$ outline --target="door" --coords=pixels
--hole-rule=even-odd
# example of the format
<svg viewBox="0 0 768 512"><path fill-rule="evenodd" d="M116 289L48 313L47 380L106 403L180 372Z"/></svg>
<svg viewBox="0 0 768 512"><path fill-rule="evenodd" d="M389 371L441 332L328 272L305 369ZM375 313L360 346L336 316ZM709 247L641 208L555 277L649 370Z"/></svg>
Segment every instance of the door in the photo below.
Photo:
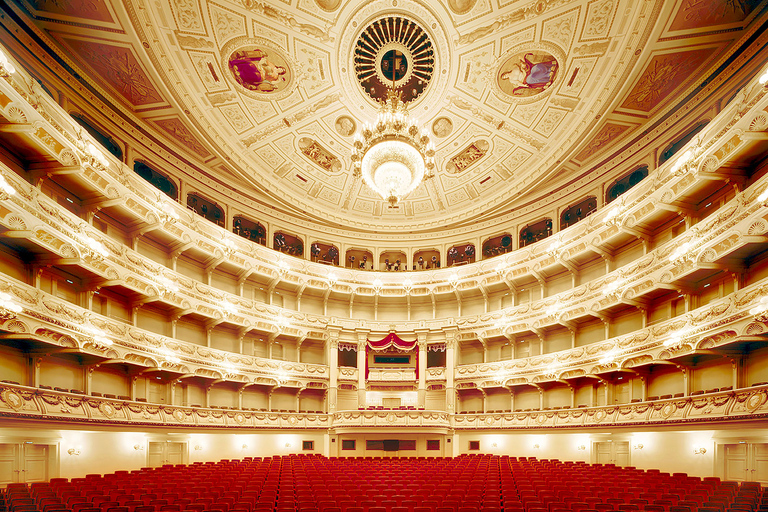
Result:
<svg viewBox="0 0 768 512"><path fill-rule="evenodd" d="M618 442L612 441L594 442L594 451L597 464L614 464L618 466L629 466L630 462L629 441L624 441Z"/></svg>
<svg viewBox="0 0 768 512"><path fill-rule="evenodd" d="M166 403L166 385L159 380L149 380L149 396L148 398L150 403Z"/></svg>
<svg viewBox="0 0 768 512"><path fill-rule="evenodd" d="M159 467L165 464L183 464L185 461L186 443L180 442L149 442L147 453L148 461L147 463L149 467Z"/></svg>
<svg viewBox="0 0 768 512"><path fill-rule="evenodd" d="M725 445L725 473L724 471L725 480L733 480L742 481L746 480L746 474L748 470L748 462L747 453L748 445L745 443L741 444L731 444Z"/></svg>
<svg viewBox="0 0 768 512"><path fill-rule="evenodd" d="M19 482L18 454L17 452L19 445L15 444L0 444L0 487L4 487L11 483Z"/></svg>
<svg viewBox="0 0 768 512"><path fill-rule="evenodd" d="M596 462L599 464L608 464L612 463L611 448L612 442L597 442L595 444Z"/></svg>
<svg viewBox="0 0 768 512"><path fill-rule="evenodd" d="M629 441L623 441L621 442L614 442L614 463L618 466L625 467L630 465L630 460Z"/></svg>
<svg viewBox="0 0 768 512"><path fill-rule="evenodd" d="M724 476L726 480L749 481L756 481L764 484L768 483L768 444L764 443L741 443L737 444L724 444L725 460Z"/></svg>
<svg viewBox="0 0 768 512"><path fill-rule="evenodd" d="M166 443L167 451L167 464L183 464L183 458L184 448L185 444L180 442L173 442L169 443Z"/></svg>
<svg viewBox="0 0 768 512"><path fill-rule="evenodd" d="M614 403L624 404L630 402L630 381L626 381L621 383L614 386Z"/></svg>
<svg viewBox="0 0 768 512"><path fill-rule="evenodd" d="M24 477L24 481L28 483L35 482L43 482L48 481L48 470L49 446L38 444L22 444L22 472Z"/></svg>
<svg viewBox="0 0 768 512"><path fill-rule="evenodd" d="M759 444L753 444L753 454L751 468L752 475L750 478L751 481L757 481L762 483L764 488L768 483L768 444L764 443Z"/></svg>
<svg viewBox="0 0 768 512"><path fill-rule="evenodd" d="M48 445L27 443L21 444L12 444L0 444L0 487L4 487L11 483L22 482L20 483L43 482L49 479L48 471L50 447Z"/></svg>

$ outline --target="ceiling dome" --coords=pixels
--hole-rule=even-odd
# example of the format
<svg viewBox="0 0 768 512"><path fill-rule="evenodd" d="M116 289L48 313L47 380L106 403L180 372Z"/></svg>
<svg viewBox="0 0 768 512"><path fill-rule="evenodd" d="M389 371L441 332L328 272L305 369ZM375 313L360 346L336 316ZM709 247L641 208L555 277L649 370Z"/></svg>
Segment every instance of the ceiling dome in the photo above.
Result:
<svg viewBox="0 0 768 512"><path fill-rule="evenodd" d="M331 0L270 1L232 0L169 1L99 0L90 11L77 2L40 4L31 20L48 43L92 88L115 104L139 135L149 137L190 163L183 180L193 188L213 191L262 215L359 237L396 236L404 231L441 236L496 225L501 232L531 212L556 210L558 202L576 201L626 171L611 164L613 156L639 154L645 129L673 121L681 102L717 71L718 65L738 50L755 16L755 3L746 2L724 11L717 0L702 1L693 16L680 1L587 0L519 2L376 0L362 3ZM376 117L376 104L393 78L420 124L430 128L436 144L434 179L423 182L394 210L353 173L351 156L355 129Z"/></svg>

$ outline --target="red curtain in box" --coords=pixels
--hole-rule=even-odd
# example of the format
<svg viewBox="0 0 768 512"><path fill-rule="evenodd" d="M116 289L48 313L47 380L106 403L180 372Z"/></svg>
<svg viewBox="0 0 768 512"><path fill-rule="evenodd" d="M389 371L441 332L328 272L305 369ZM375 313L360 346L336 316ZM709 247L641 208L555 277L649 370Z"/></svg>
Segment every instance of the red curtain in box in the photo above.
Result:
<svg viewBox="0 0 768 512"><path fill-rule="evenodd" d="M369 375L369 360L368 355L371 350L379 351L387 349L393 346L399 350L408 351L413 350L417 345L417 339L410 341L404 340L395 333L390 333L387 336L380 340L367 340L366 349L365 379L368 379ZM419 354L417 349L415 361L416 365L415 371L417 380L418 378L419 364Z"/></svg>

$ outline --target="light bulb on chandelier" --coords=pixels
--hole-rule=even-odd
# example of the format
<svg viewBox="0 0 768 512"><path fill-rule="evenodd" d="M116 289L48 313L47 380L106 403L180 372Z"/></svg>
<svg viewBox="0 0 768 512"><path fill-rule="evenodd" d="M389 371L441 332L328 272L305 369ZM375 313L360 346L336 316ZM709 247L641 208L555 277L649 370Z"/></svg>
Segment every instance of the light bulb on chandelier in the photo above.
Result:
<svg viewBox="0 0 768 512"><path fill-rule="evenodd" d="M393 73L393 82L387 96L387 100L382 103L375 124L365 123L359 132L355 135L351 157L355 177L361 176L369 187L390 203L391 208L397 207L397 203L412 193L424 179L431 178L433 174L435 149L427 131L419 128L418 121L410 116L405 104L401 99L401 92L395 89L395 81Z"/></svg>

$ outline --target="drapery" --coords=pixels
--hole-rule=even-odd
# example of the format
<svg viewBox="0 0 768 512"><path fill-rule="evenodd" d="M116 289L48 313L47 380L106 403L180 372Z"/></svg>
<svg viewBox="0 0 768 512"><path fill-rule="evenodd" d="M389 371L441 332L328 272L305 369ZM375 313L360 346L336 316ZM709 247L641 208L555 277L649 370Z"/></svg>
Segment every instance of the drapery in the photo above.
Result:
<svg viewBox="0 0 768 512"><path fill-rule="evenodd" d="M374 341L368 338L367 343L368 347L378 351L386 349L393 345L398 349L408 351L413 349L417 343L417 339L410 341L403 340L395 333L391 333L382 339Z"/></svg>
<svg viewBox="0 0 768 512"><path fill-rule="evenodd" d="M410 341L403 340L395 333L389 333L387 336L380 340L372 340L368 339L366 345L365 372L365 378L368 379L369 375L369 352L372 350L379 351L387 349L393 346L400 350L409 351L417 347L417 339ZM415 370L416 377L418 380L419 362L419 352L417 349L415 360L416 365Z"/></svg>

